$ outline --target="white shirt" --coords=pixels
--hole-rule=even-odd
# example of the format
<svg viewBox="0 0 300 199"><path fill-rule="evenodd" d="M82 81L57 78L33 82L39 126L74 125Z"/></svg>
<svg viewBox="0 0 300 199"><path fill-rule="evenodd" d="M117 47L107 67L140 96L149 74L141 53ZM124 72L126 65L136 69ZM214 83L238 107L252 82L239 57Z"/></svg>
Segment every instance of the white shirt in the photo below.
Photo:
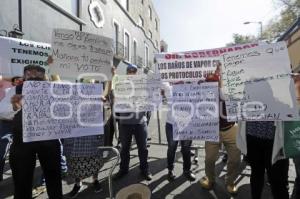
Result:
<svg viewBox="0 0 300 199"><path fill-rule="evenodd" d="M11 103L11 99L16 93L16 88L14 87L10 87L12 88L7 88L5 91L5 96L0 102L0 120L12 120L14 116L18 111L14 111Z"/></svg>

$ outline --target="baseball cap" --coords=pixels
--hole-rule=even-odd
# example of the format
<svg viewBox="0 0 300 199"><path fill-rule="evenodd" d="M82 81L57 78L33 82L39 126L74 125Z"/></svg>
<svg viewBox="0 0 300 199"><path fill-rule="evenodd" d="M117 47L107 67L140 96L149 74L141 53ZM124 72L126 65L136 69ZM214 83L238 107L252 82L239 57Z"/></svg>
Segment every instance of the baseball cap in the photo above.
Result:
<svg viewBox="0 0 300 199"><path fill-rule="evenodd" d="M137 66L133 64L128 64L127 69L127 71L131 71L136 72L137 70Z"/></svg>

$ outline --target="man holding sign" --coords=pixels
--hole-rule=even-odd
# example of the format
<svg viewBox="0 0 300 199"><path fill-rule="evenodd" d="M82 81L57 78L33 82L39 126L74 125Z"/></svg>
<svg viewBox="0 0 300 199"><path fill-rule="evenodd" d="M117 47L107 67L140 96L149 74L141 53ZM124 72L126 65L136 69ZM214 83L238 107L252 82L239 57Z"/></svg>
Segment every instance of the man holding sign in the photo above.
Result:
<svg viewBox="0 0 300 199"><path fill-rule="evenodd" d="M211 189L215 182L215 165L218 158L218 154L222 143L223 144L228 154L227 170L228 170L226 178L226 187L227 191L231 194L237 194L237 189L234 183L238 173L238 169L240 164L240 156L241 154L239 150L236 145L236 136L238 128L235 122L228 121L228 118L226 113L224 96L220 88L220 121L219 119L220 141L218 142L205 142L205 172L206 176L201 179L200 182L201 187L207 189ZM219 82L219 86L222 87L220 76L220 66L219 64L214 74L208 76L206 79L207 82Z"/></svg>
<svg viewBox="0 0 300 199"><path fill-rule="evenodd" d="M153 178L149 170L148 162L147 135L148 134L146 112L142 111L143 112L136 112L120 113L120 123L119 127L120 131L121 151L121 156L120 169L115 178L117 179L123 177L128 173L129 169L130 153L129 154L131 143L132 137L134 134L138 150L140 165L141 173L144 178L149 181ZM133 65L128 65L127 70L127 75L136 75L137 71L137 66Z"/></svg>

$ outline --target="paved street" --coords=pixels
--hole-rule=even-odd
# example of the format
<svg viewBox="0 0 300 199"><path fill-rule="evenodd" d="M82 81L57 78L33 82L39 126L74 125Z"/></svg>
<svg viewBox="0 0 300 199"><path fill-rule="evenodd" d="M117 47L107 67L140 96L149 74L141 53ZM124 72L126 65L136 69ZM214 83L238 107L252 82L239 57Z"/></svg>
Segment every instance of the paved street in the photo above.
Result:
<svg viewBox="0 0 300 199"><path fill-rule="evenodd" d="M153 174L153 180L149 182L144 181L140 176L138 167L139 163L136 149L134 144L131 154L131 170L128 176L118 181L113 181L113 188L115 193L122 188L128 185L136 183L144 183L148 185L152 192L152 198L155 199L171 198L178 199L197 199L201 198L206 199L225 199L229 198L246 199L250 199L250 191L249 180L250 168L243 163L241 167L241 173L237 180L237 184L239 188L238 194L234 197L232 197L226 193L224 182L224 176L226 172L226 165L219 159L217 163L217 174L218 178L214 189L210 191L204 190L199 186L199 180L204 174L204 151L200 149L199 160L199 165L193 165L193 170L196 174L197 180L193 183L188 182L182 175L182 161L181 154L178 149L176 161L175 170L177 177L175 181L170 183L167 179L166 156L167 147L163 145L151 144L149 157L150 167ZM105 190L97 195L90 186L92 181L91 178L85 180L84 183L88 188L81 192L78 198L81 199L103 199L109 197L107 175L108 175L111 162L107 162L99 175L99 177L102 182ZM3 183L0 184L0 199L12 199L13 189L11 173L7 164L6 166L5 179ZM157 127L157 121L154 117L150 124L152 143L158 143ZM73 188L73 181L67 178L63 182L63 190L65 194ZM294 166L291 161L289 178L290 186L290 191L292 190L295 173ZM266 183L263 195L263 199L271 199L269 186ZM40 173L39 165L35 175L35 180L37 183ZM43 199L48 198L46 194L38 196L38 199ZM162 136L162 142L165 143L166 141L164 136ZM164 135L164 131L162 131L162 135ZM118 168L114 171L117 172ZM164 120L161 123L163 124Z"/></svg>

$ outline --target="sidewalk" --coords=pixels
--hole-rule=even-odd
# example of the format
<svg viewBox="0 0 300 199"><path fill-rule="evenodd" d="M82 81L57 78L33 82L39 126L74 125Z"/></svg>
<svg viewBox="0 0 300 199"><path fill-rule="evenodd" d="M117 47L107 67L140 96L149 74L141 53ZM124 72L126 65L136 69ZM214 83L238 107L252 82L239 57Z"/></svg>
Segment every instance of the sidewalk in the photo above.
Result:
<svg viewBox="0 0 300 199"><path fill-rule="evenodd" d="M139 163L136 149L132 150L131 155L131 163L130 161L131 168L130 173L122 179L113 183L114 195L119 190L124 187L134 183L144 183L148 185L152 192L152 199L159 199L170 198L179 199L197 199L201 198L206 199L212 199L216 198L223 199L231 198L231 197L226 191L224 184L224 176L226 172L226 167L223 162L219 159L217 163L217 176L219 177L213 190L209 191L200 188L199 184L199 180L204 174L204 155L203 150L200 150L199 161L199 165L193 165L192 167L198 179L193 183L188 182L182 174L182 160L180 151L177 154L177 158L175 166L175 172L177 176L176 180L170 183L167 179L166 156L167 147L154 144L151 144L149 151L149 156L150 168L153 175L153 180L149 182L144 181L139 174L139 169L138 167ZM78 199L103 199L109 197L107 176L109 172L108 167L110 167L110 162L107 162L99 174L99 178L102 182L104 191L96 195L91 186L92 178L85 179L84 184L89 187L79 194ZM237 180L237 184L239 188L238 194L232 198L243 199L250 199L250 190L249 179L250 171L249 167L243 164L241 174ZM13 192L13 188L11 175L11 171L6 169L5 176L5 180L0 185L0 199L12 199ZM63 181L63 190L64 194L69 192L73 186L72 182L69 178ZM292 190L295 174L294 165L290 164L290 174L289 178L290 184L290 191ZM265 185L265 189L262 198L267 199L271 199L270 189L268 185ZM37 165L38 169L35 175L35 179L37 182L40 171L39 165ZM47 194L45 193L38 197L38 199L47 199ZM117 168L115 172L119 171L117 166ZM5 166L8 169L8 165Z"/></svg>

